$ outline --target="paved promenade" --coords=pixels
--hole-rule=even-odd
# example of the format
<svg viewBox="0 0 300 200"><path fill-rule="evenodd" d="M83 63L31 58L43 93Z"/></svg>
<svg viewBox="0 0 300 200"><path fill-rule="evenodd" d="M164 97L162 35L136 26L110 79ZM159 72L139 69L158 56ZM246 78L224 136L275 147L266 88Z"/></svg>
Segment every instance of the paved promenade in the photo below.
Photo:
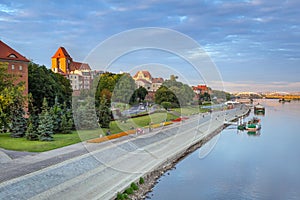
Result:
<svg viewBox="0 0 300 200"><path fill-rule="evenodd" d="M0 168L1 172L0 179L0 199L82 199L113 199L118 191L124 190L131 182L136 181L142 176L153 170L178 154L183 152L189 147L223 126L224 120L230 121L239 116L247 113L247 107L226 111L194 116L184 122L177 123L167 127L142 135L132 135L115 140L97 144L84 142L59 149L37 154L32 154L11 159L7 158L2 161Z"/></svg>

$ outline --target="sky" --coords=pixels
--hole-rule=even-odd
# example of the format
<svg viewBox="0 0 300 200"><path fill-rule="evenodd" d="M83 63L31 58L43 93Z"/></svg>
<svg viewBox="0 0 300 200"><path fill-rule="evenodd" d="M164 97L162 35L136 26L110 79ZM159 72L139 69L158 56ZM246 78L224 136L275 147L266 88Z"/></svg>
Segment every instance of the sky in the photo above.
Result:
<svg viewBox="0 0 300 200"><path fill-rule="evenodd" d="M64 46L75 61L84 61L95 60L89 64L94 69L105 69L115 72L124 71L133 73L141 69L149 69L156 76L167 78L172 74L178 74L181 79L192 85L200 83L221 83L225 90L230 92L241 91L300 91L300 0L294 0L196 0L176 1L170 0L114 1L98 1L94 0L84 1L33 0L29 1L21 0L8 1L0 0L0 39L37 64L51 66L51 58L60 46ZM129 51L115 59L109 66L102 66L106 64L99 59L108 52L113 53L115 51L106 51L102 48L106 41L133 30L147 28L153 27L171 32L171 37L158 37L165 46L177 41L174 35L183 35L188 39L195 41L211 60L211 66L215 66L212 73L220 75L216 80L208 81L200 73L192 71L195 67L180 55L164 49L160 49L155 46L161 44L146 44L155 49L142 49ZM126 37L121 38L128 42L114 43L114 50L122 49L122 45L128 45L132 40L127 41ZM190 49L186 57L191 57L191 53L201 59L200 53L195 54L194 49ZM144 34L144 37L152 38L153 34ZM98 60L91 59L91 55L99 57ZM181 39L182 44L189 40ZM138 39L144 39L138 35Z"/></svg>

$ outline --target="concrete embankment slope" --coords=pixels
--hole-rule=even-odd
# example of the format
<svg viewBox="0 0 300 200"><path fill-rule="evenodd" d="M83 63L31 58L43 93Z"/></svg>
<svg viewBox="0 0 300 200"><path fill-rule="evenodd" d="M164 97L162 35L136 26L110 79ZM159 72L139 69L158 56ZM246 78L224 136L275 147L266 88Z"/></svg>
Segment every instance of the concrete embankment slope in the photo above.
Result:
<svg viewBox="0 0 300 200"><path fill-rule="evenodd" d="M43 169L9 180L5 181L0 184L0 199L103 199L111 199L115 198L117 192L123 191L131 182L136 181L143 176L174 159L180 156L190 147L224 126L224 120L229 121L233 120L238 116L244 115L248 112L248 108L242 107L237 109L209 114L195 116L186 121L148 134L137 136L132 136L124 139L98 144L85 144L85 148L91 153L80 155L57 164L51 165Z"/></svg>

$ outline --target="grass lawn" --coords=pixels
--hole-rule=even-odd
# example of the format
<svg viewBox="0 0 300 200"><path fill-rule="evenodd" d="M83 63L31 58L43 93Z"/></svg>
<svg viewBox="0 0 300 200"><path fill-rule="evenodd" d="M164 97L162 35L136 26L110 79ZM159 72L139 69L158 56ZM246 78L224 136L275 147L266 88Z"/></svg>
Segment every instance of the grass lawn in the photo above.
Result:
<svg viewBox="0 0 300 200"><path fill-rule="evenodd" d="M73 144L77 143L81 141L77 134L76 133L70 134L55 134L54 137L54 141L49 142L39 141L29 141L25 139L27 138L11 138L9 133L3 133L5 134L0 134L0 147L6 149L19 151L40 152L46 151Z"/></svg>
<svg viewBox="0 0 300 200"><path fill-rule="evenodd" d="M6 149L20 151L38 152L42 152L58 148L77 143L83 141L99 137L100 134L106 133L107 129L99 129L92 130L83 130L75 131L71 134L53 134L54 140L50 142L36 141L29 141L24 138L11 138L9 133L0 134L0 147ZM136 118L128 119L126 123L122 123L118 121L111 121L110 128L112 134L122 132L128 130L132 127L136 128L141 127L147 126L151 122L155 124L164 121L169 121L178 117L178 116L168 113L155 113L150 115Z"/></svg>
<svg viewBox="0 0 300 200"><path fill-rule="evenodd" d="M201 106L185 106L187 107L178 108L174 108L173 110L179 113L181 113L181 115L185 115L183 116L189 115L201 113L207 112L209 110L207 109L201 108Z"/></svg>

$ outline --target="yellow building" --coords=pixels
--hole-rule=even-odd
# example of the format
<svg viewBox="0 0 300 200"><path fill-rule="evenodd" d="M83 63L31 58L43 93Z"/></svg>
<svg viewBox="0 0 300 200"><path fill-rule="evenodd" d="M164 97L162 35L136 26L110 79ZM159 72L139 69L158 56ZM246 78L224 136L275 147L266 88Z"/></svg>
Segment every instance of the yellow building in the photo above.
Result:
<svg viewBox="0 0 300 200"><path fill-rule="evenodd" d="M75 62L69 54L64 47L59 47L55 54L53 55L51 59L52 63L51 69L54 73L58 73L63 75L70 80L72 87L73 91L84 89L90 89L92 83L93 75L90 67L87 63Z"/></svg>
<svg viewBox="0 0 300 200"><path fill-rule="evenodd" d="M71 57L68 53L64 47L59 47L59 48L54 55L53 57L52 55L52 66L51 68L53 72L57 73L61 73L68 74L70 71L70 67L72 62L72 58Z"/></svg>

